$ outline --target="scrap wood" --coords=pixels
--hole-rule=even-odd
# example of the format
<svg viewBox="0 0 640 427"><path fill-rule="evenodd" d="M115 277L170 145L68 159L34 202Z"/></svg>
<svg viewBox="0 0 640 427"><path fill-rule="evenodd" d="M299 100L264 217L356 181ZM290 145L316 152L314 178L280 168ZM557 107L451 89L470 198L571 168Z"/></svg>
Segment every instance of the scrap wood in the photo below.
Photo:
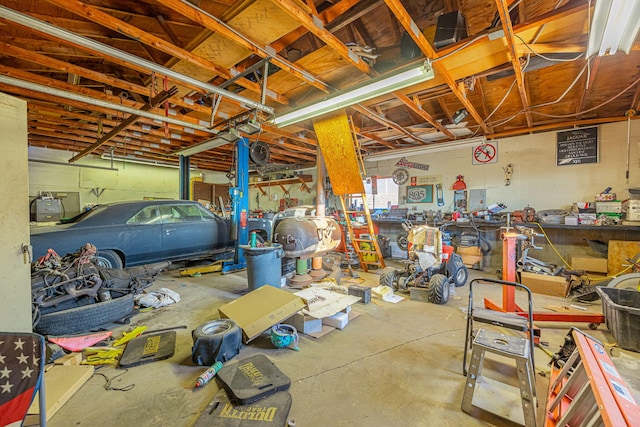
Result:
<svg viewBox="0 0 640 427"><path fill-rule="evenodd" d="M46 417L47 421L73 396L88 379L92 377L94 370L93 366L75 365L56 365L44 374L44 382L46 401ZM38 425L39 419L39 397L36 395L25 419L23 426Z"/></svg>

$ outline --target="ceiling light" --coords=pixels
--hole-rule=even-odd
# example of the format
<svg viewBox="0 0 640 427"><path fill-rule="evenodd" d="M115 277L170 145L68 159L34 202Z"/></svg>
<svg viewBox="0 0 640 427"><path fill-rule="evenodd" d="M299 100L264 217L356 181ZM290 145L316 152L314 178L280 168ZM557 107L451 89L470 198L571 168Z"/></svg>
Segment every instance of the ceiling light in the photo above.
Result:
<svg viewBox="0 0 640 427"><path fill-rule="evenodd" d="M210 140L189 147L176 152L172 153L173 155L190 156L199 153L228 144L231 141L228 141L219 137L217 137Z"/></svg>
<svg viewBox="0 0 640 427"><path fill-rule="evenodd" d="M245 122L240 124L236 126L237 130L238 130L248 135L252 135L260 131L261 127L260 123L250 119Z"/></svg>
<svg viewBox="0 0 640 427"><path fill-rule="evenodd" d="M589 37L588 56L595 54L602 56L608 52L611 56L619 50L628 54L633 45L640 28L640 3L636 0L597 0L595 6Z"/></svg>
<svg viewBox="0 0 640 427"><path fill-rule="evenodd" d="M376 78L364 84L348 90L336 94L315 103L276 117L272 122L279 127L282 127L315 117L371 99L375 97L408 87L425 81L434 78L434 73L430 64L426 61L419 66L407 69L389 76Z"/></svg>
<svg viewBox="0 0 640 427"><path fill-rule="evenodd" d="M457 149L466 148L487 142L484 137L479 137L477 138L470 138L449 143L434 143L426 145L404 149L386 150L383 152L366 156L365 160L370 162L394 159L437 152L449 151Z"/></svg>

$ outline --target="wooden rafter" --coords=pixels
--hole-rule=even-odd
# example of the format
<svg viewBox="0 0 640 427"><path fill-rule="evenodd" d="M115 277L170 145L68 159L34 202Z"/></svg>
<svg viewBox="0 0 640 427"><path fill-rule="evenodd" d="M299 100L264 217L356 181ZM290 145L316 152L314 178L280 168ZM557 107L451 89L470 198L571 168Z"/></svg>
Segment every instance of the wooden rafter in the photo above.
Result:
<svg viewBox="0 0 640 427"><path fill-rule="evenodd" d="M438 58L438 56L433 48L426 39L406 10L399 0L385 0L385 2L401 24L410 35L427 58L434 60ZM441 62L433 62L434 71L443 78L452 91L487 135L489 130L486 124L475 108L467 97L466 93L459 86L448 70L443 66Z"/></svg>
<svg viewBox="0 0 640 427"><path fill-rule="evenodd" d="M96 23L124 34L145 45L164 52L170 55L213 72L225 78L229 79L233 77L232 73L227 69L206 59L192 53L176 46L159 37L153 35L101 11L95 8L84 4L77 0L45 0L80 16L86 17ZM261 86L257 83L250 81L245 78L236 79L237 84L255 93L261 93ZM283 96L270 92L270 97L287 106L290 102Z"/></svg>
<svg viewBox="0 0 640 427"><path fill-rule="evenodd" d="M364 60L350 51L348 47L337 38L328 30L322 25L322 21L316 16L311 15L301 9L299 4L292 0L271 0L276 4L284 11L303 25L306 29L335 50L350 63L366 74L371 74L372 70Z"/></svg>
<svg viewBox="0 0 640 427"><path fill-rule="evenodd" d="M528 127L532 127L532 120L531 113L529 109L529 102L525 83L525 79L515 45L515 38L513 29L506 0L496 0L496 3L502 26L515 76L520 97L524 111Z"/></svg>
<svg viewBox="0 0 640 427"><path fill-rule="evenodd" d="M218 33L248 50L253 53L263 58L270 58L270 62L287 72L325 92L329 91L328 86L309 73L301 69L282 57L276 54L270 49L263 48L259 47L258 43L252 41L245 36L242 36L218 19L193 5L177 0L156 0L160 3L176 11L209 29Z"/></svg>

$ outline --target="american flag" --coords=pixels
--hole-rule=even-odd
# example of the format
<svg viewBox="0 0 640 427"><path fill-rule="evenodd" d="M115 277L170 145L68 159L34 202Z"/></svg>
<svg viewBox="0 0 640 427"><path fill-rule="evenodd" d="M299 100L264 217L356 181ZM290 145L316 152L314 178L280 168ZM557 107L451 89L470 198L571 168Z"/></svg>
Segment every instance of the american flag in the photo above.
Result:
<svg viewBox="0 0 640 427"><path fill-rule="evenodd" d="M15 425L20 425L29 408L34 397L43 365L42 354L42 348L44 344L42 337L34 334L6 333L0 333L0 426Z"/></svg>

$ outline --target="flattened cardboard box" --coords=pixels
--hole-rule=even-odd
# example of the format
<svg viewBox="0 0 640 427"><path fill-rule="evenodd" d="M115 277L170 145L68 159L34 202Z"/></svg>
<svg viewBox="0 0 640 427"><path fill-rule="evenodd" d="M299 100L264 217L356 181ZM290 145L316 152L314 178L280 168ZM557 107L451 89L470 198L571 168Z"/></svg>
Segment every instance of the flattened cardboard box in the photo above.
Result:
<svg viewBox="0 0 640 427"><path fill-rule="evenodd" d="M243 331L243 342L246 344L274 325L288 318L306 306L305 302L299 297L286 291L270 286L262 286L237 299L226 304L219 308L220 317L234 320Z"/></svg>

